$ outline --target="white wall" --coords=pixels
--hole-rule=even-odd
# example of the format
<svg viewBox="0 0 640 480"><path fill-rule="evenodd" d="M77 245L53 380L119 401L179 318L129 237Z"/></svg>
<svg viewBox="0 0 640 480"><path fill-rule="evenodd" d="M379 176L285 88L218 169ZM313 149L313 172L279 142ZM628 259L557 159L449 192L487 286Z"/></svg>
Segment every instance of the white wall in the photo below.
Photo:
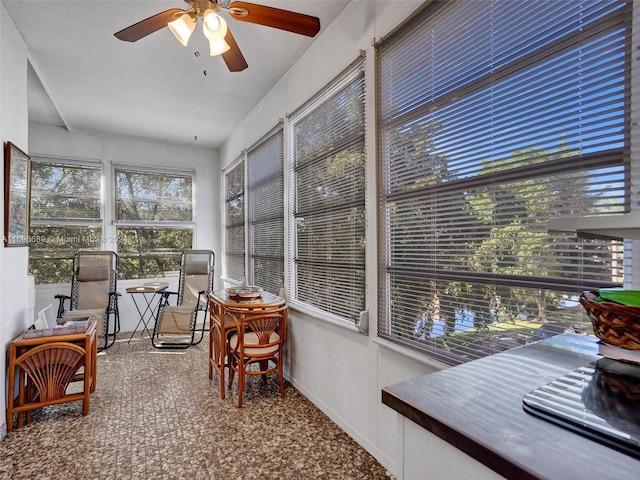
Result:
<svg viewBox="0 0 640 480"><path fill-rule="evenodd" d="M391 471L401 473L401 431L396 412L381 404L381 389L385 386L434 371L442 366L428 363L426 359L376 338L377 241L376 236L376 201L374 105L374 50L371 42L387 34L421 5L422 1L361 0L352 2L332 25L324 30L318 39L228 140L221 151L221 164L226 167L246 148L262 137L280 118L284 118L312 96L357 58L362 50L366 56L367 109L367 307L370 313L370 332L367 337L350 328L294 310L290 314L290 330L287 360L287 374L294 385Z"/></svg>
<svg viewBox="0 0 640 480"><path fill-rule="evenodd" d="M123 164L195 170L195 205L196 215L195 248L212 250L216 255L216 288L220 287L220 261L219 256L221 237L219 226L221 221L219 217L221 194L219 190L219 165L217 151L174 144L134 137L119 136L96 132L68 131L61 127L33 123L29 125L29 148L32 157L47 156L85 160L98 160L103 164L105 179L103 187L105 206L104 211L105 239L115 238L115 228L113 224L111 169L113 164ZM134 330L139 320L139 316L132 299L126 292L126 288L138 285L139 281L118 281L118 290L122 295L119 300L121 331ZM70 295L70 284L37 285L35 313L51 303L57 309L56 293ZM169 281L171 290L177 291L177 278L165 279L145 279L145 281L164 280ZM104 249L117 251L117 243L103 245Z"/></svg>
<svg viewBox="0 0 640 480"><path fill-rule="evenodd" d="M0 4L0 136L4 142L10 141L28 154L28 135L27 120L28 116L27 99L27 55L26 47L4 7ZM6 374L6 352L8 343L20 333L29 323L29 315L27 307L27 273L28 249L24 247L16 247L6 248L0 244L0 319L0 394L0 439L6 435ZM0 172L0 184L4 193L4 168ZM0 214L4 226L4 195L2 195L2 206Z"/></svg>

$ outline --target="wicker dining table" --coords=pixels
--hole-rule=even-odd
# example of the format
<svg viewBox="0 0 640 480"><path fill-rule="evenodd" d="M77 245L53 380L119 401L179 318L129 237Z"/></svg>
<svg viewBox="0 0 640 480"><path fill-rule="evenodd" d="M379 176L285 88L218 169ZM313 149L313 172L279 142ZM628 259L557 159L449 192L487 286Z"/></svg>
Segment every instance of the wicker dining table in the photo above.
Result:
<svg viewBox="0 0 640 480"><path fill-rule="evenodd" d="M237 324L233 317L237 317L264 312L285 305L285 299L275 294L268 292L261 292L260 296L252 298L244 298L233 294L234 289L224 289L210 292L209 299L210 333L209 338L209 378L212 379L214 370L218 372L220 379L220 388L221 398L225 399L225 370L227 366L227 339L230 333L235 331Z"/></svg>

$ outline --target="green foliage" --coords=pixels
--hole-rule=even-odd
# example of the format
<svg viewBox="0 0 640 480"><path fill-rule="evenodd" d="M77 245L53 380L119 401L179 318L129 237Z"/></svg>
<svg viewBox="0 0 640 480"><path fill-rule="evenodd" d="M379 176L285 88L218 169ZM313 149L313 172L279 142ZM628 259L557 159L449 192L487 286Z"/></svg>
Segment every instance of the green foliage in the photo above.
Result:
<svg viewBox="0 0 640 480"><path fill-rule="evenodd" d="M63 219L67 220L78 219L100 219L100 182L101 170L95 167L41 162L32 162L31 177L32 184L30 206L32 219Z"/></svg>
<svg viewBox="0 0 640 480"><path fill-rule="evenodd" d="M192 218L192 177L188 175L159 174L142 171L118 170L115 175L116 187L116 220L136 222L136 226L118 227L116 237L104 237L100 220L100 193L101 169L93 166L35 162L32 171L32 191L31 195L32 223L30 229L30 272L34 275L37 284L68 283L71 278L71 266L74 253L80 249L100 250L107 244L116 244L120 260L119 279L141 279L175 275L179 269L181 250L193 246L193 229L189 227L153 226L153 222L190 222Z"/></svg>
<svg viewBox="0 0 640 480"><path fill-rule="evenodd" d="M119 278L124 279L139 279L161 277L176 275L179 270L181 249L192 247L192 229L175 229L148 227L130 227L124 228L118 227L118 250L120 259Z"/></svg>
<svg viewBox="0 0 640 480"><path fill-rule="evenodd" d="M586 260L578 252L575 239L549 233L546 225L551 216L607 211L608 205L617 210L620 205L599 200L599 191L580 181L572 181L573 171L559 168L556 175L546 170L546 166L580 158L574 150L561 143L556 151L530 148L513 152L507 159L479 162L479 169L467 178L458 178L449 172L449 159L434 153L429 137L438 129L437 125L417 122L396 132L405 153L392 157L396 163L388 168L395 171L387 196L389 221L393 229L388 252L392 259L390 283L391 332L400 337L464 356L472 343L497 341L496 326L515 325L533 321L540 323L551 321L571 326L588 322L579 308L564 308L563 303L578 293L525 286L533 278L582 278ZM602 281L611 281L611 268L605 264L615 253L610 242L585 242L589 249L589 265L602 264ZM509 344L524 341L522 336L512 336ZM414 177L416 169L423 174ZM413 175L401 175L404 170ZM524 286L516 286L521 279ZM467 331L462 336L458 329Z"/></svg>
<svg viewBox="0 0 640 480"><path fill-rule="evenodd" d="M118 170L115 175L116 189L116 219L122 221L192 221L192 183L191 176L154 173L123 170Z"/></svg>
<svg viewBox="0 0 640 480"><path fill-rule="evenodd" d="M39 224L30 226L29 257L30 255L29 272L34 275L36 284L70 283L72 274L72 259L75 251L80 249L93 250L100 250L102 235L102 229L98 226L56 225L44 225Z"/></svg>

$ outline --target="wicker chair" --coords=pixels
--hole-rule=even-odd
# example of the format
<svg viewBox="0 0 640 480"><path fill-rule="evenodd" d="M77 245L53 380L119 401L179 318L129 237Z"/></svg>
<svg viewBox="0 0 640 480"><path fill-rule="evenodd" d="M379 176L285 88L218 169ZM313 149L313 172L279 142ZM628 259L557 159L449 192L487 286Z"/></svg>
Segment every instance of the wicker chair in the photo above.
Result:
<svg viewBox="0 0 640 480"><path fill-rule="evenodd" d="M158 309L157 319L152 338L152 345L157 348L187 348L192 345L196 345L201 342L204 336L208 306L208 300L207 296L213 285L214 264L215 258L214 253L209 250L183 250L181 258L179 285L178 292L166 291L159 292L162 297ZM177 305L169 305L170 295L177 295ZM200 332L196 339L196 331Z"/></svg>
<svg viewBox="0 0 640 480"><path fill-rule="evenodd" d="M55 298L59 300L57 318L67 321L77 319L98 319L98 336L103 338L103 344L100 350L108 348L115 342L115 338L120 329L118 298L121 294L117 292L118 258L117 253L110 251L77 251L74 256L73 261L71 287L71 295L56 295ZM69 309L65 310L65 303L68 299L70 304Z"/></svg>
<svg viewBox="0 0 640 480"><path fill-rule="evenodd" d="M85 350L81 347L72 343L58 342L46 344L30 349L16 360L16 366L24 370L33 388L38 395L41 402L53 402L64 397L67 388L84 362Z"/></svg>
<svg viewBox="0 0 640 480"><path fill-rule="evenodd" d="M27 414L27 422L31 415L31 411L43 407L76 400L83 400L83 415L87 415L89 411L89 391L84 391L68 394L67 389L72 382L84 380L83 374L78 371L84 366L87 353L80 345L67 342L53 342L43 344L27 350L18 357L15 362L15 367L22 370L26 375L27 380L25 392L27 401L11 410L19 415L18 416ZM22 424L21 419L17 423Z"/></svg>
<svg viewBox="0 0 640 480"><path fill-rule="evenodd" d="M236 324L236 331L228 338L228 353L230 373L228 383L230 389L236 372L238 375L238 407L242 407L245 384L247 375L261 375L266 384L266 375L273 372L277 372L280 391L280 396L284 398L283 353L286 337L288 309L285 305L274 309L247 314L245 313L229 314ZM258 366L250 368L253 365Z"/></svg>

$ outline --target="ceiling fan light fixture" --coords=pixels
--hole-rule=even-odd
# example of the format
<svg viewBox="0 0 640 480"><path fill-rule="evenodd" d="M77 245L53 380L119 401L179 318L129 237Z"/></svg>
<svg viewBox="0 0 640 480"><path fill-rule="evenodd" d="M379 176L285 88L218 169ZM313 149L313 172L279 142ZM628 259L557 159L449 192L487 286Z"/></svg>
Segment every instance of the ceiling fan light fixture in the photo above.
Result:
<svg viewBox="0 0 640 480"><path fill-rule="evenodd" d="M214 56L223 54L230 50L230 45L224 39L217 40L209 40L210 52L210 56Z"/></svg>
<svg viewBox="0 0 640 480"><path fill-rule="evenodd" d="M188 43L188 41L196 26L196 22L194 18L190 15L188 13L184 13L175 20L172 21L167 24L168 27L175 37L182 45L186 47Z"/></svg>
<svg viewBox="0 0 640 480"><path fill-rule="evenodd" d="M223 40L226 35L228 30L227 25L224 19L215 13L214 9L207 9L203 15L203 31L205 36L210 42L212 41Z"/></svg>
<svg viewBox="0 0 640 480"><path fill-rule="evenodd" d="M273 7L246 2L242 0L184 0L189 6L188 10L172 7L133 24L115 33L115 37L122 41L135 42L163 28L168 25L176 39L186 46L200 18L203 19L203 33L209 42L211 55L221 55L230 72L239 72L249 67L231 31L227 27L226 21L218 14L224 12L235 20L265 26L297 34L313 37L320 31L320 19L313 16Z"/></svg>

